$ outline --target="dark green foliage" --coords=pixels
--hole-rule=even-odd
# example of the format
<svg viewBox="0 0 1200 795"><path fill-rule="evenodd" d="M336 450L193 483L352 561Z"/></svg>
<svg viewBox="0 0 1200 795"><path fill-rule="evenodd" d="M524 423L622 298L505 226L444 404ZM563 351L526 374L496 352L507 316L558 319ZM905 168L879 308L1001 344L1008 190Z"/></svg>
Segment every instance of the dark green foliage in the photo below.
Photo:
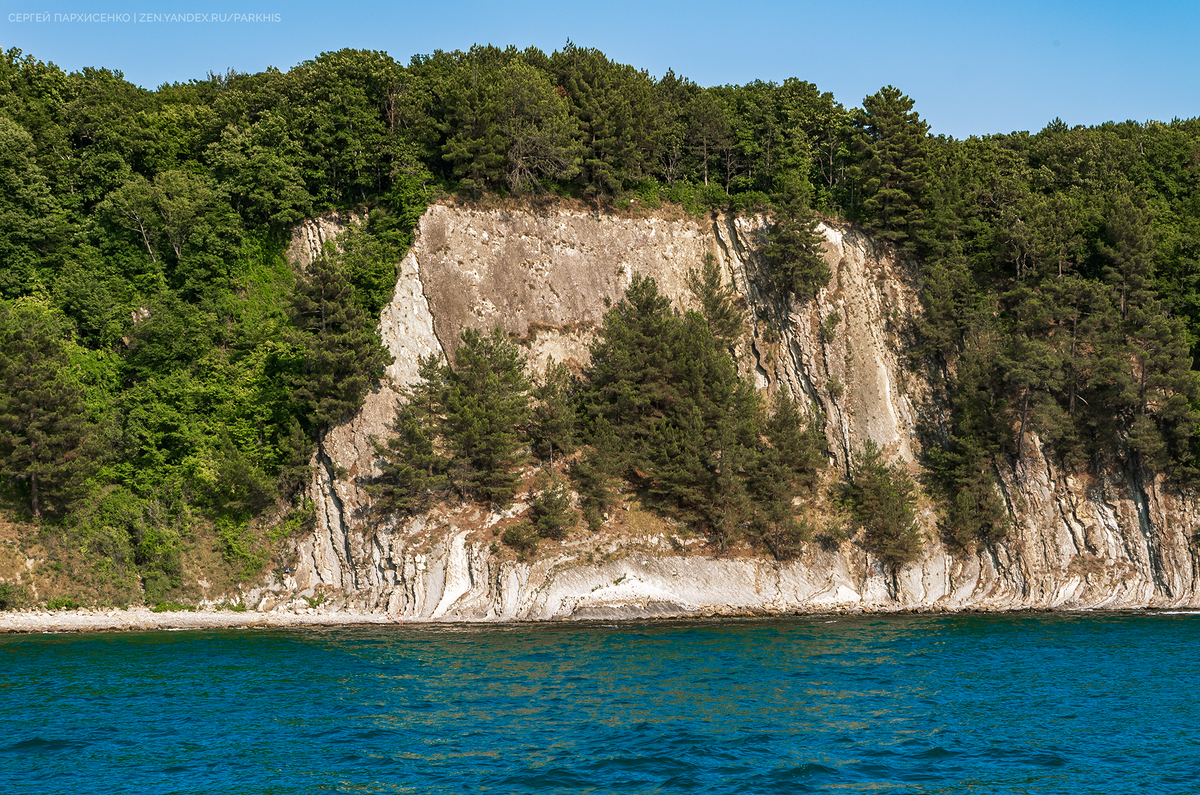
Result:
<svg viewBox="0 0 1200 795"><path fill-rule="evenodd" d="M780 390L775 393L773 411L766 421L764 430L771 447L777 454L779 463L790 473L789 478L802 488L810 489L815 485L817 473L827 466L827 443L823 432L825 421L823 414L814 406L812 416L805 423L795 402L787 391Z"/></svg>
<svg viewBox="0 0 1200 795"><path fill-rule="evenodd" d="M27 598L24 590L21 586L11 583L0 583L0 610L11 610L20 608L25 605Z"/></svg>
<svg viewBox="0 0 1200 795"><path fill-rule="evenodd" d="M552 539L562 539L578 521L578 517L571 505L572 500L567 481L556 474L552 474L543 489L530 502L530 516L533 526L541 538Z"/></svg>
<svg viewBox="0 0 1200 795"><path fill-rule="evenodd" d="M518 469L525 461L525 429L528 421L529 385L523 371L524 361L515 344L498 327L487 337L472 329L464 329L455 358L455 367L448 375L445 402L445 438L455 458L452 477L463 494L471 493L482 501L503 505L510 504L519 482Z"/></svg>
<svg viewBox="0 0 1200 795"><path fill-rule="evenodd" d="M662 511L698 527L723 550L753 526L769 523L773 533L792 533L791 500L814 462L803 432L789 424L799 416L786 405L763 446L759 402L751 387L737 375L727 350L698 313L676 315L654 281L636 274L622 301L606 314L601 332L593 345L583 401L588 417L588 452L572 469L585 503L585 516L593 526L609 503L608 487L616 477L629 481Z"/></svg>
<svg viewBox="0 0 1200 795"><path fill-rule="evenodd" d="M771 283L780 295L786 296L790 293L803 302L810 299L829 282L831 273L825 261L823 247L824 238L818 231L818 221L801 196L790 196L777 206L774 223L767 232L767 243L762 252L770 268L769 277Z"/></svg>
<svg viewBox="0 0 1200 795"><path fill-rule="evenodd" d="M711 253L706 253L701 270L689 269L686 280L689 289L701 306L701 312L713 336L727 346L731 346L742 333L744 322L744 311L739 307L740 297L731 283L723 283L720 267Z"/></svg>
<svg viewBox="0 0 1200 795"><path fill-rule="evenodd" d="M400 513L415 514L428 508L436 496L448 483L446 472L449 462L435 450L437 429L424 425L412 405L398 405L392 428L394 435L384 444L374 441L381 475L366 487L374 498L373 511L384 516Z"/></svg>
<svg viewBox="0 0 1200 795"><path fill-rule="evenodd" d="M369 388L382 374L389 357L374 330L375 323L357 304L354 290L339 263L328 254L312 263L307 273L302 276L292 301L291 312L295 343L303 352L303 365L293 379L295 400L306 406L306 418L313 428L337 421L358 407Z"/></svg>
<svg viewBox="0 0 1200 795"><path fill-rule="evenodd" d="M516 550L522 558L531 556L535 553L540 537L537 531L528 520L511 525L506 528L501 537L502 542Z"/></svg>
<svg viewBox="0 0 1200 795"><path fill-rule="evenodd" d="M48 306L22 299L14 303L0 302L0 415L0 472L8 483L19 486L34 521L40 521L44 514L61 515L82 493L83 482L95 468L101 455L96 430L89 419L82 389L74 377L65 349L62 322Z"/></svg>
<svg viewBox="0 0 1200 795"><path fill-rule="evenodd" d="M54 350L37 354L44 368L37 390L4 391L3 405L42 401L42 420L58 416L53 427L7 428L6 461L17 465L20 432L50 433L64 441L38 447L53 459L5 478L7 496L62 527L64 552L95 564L126 599L140 578L146 595L161 595L178 587L193 522L222 521L223 548L240 566L261 556L249 524L309 480L308 464L321 425L355 409L381 367L382 351L374 336L375 317L395 286L395 266L427 201L428 172L414 156L413 136L397 126L405 114L386 115L388 92L400 89L399 67L379 54L346 52L322 57L288 74L234 75L144 92L105 69L69 74L10 49L0 56L0 181L9 188L0 193L0 297L34 296L56 325ZM293 302L296 279L283 255L291 224L348 198L373 207L369 225L346 234L340 252L329 257L354 292L328 290L315 302L308 278ZM308 309L324 303L323 327Z"/></svg>
<svg viewBox="0 0 1200 795"><path fill-rule="evenodd" d="M856 454L852 463L847 495L851 500L855 519L865 529L865 546L889 566L898 567L918 559L922 548L921 534L916 522L913 505L915 486L906 472L897 466L889 466L882 460L882 453L871 439L867 439L862 451Z"/></svg>
<svg viewBox="0 0 1200 795"><path fill-rule="evenodd" d="M575 383L570 371L564 364L554 362L552 358L548 361L543 384L534 390L533 395L537 402L532 409L532 420L530 430L530 440L534 454L546 459L553 471L556 452L560 459L573 453L577 448L576 412L573 397Z"/></svg>
<svg viewBox="0 0 1200 795"><path fill-rule="evenodd" d="M928 188L929 178L926 150L927 125L913 109L914 101L892 86L887 86L863 100L863 109L856 114L854 144L859 160L852 172L862 191L861 205L863 217L879 236L894 243L903 250L911 250L924 220L923 205Z"/></svg>
<svg viewBox="0 0 1200 795"><path fill-rule="evenodd" d="M30 364L19 345L0 349L6 367L45 368L40 383L5 381L3 456L9 502L53 522L65 515L86 554L110 562L114 579L142 576L147 593L172 589L190 520L224 521L222 546L238 567L259 560L248 521L303 485L320 430L356 409L384 361L373 330L420 212L437 193L548 191L620 208L675 202L691 213L762 211L770 194L775 220L766 252L777 293L807 299L828 280L810 207L862 221L920 262L925 312L911 353L937 384L928 443L931 490L945 507L947 534L960 546L994 541L1007 525L995 473L1030 453L1034 436L1067 466L1082 469L1110 454L1181 484L1196 482L1199 390L1192 366L1200 341L1200 126L1195 119L1071 128L1057 119L1041 131L958 140L930 137L911 100L890 86L867 98L855 115L802 80L704 88L670 72L660 79L570 43L557 53L488 47L416 57L405 67L381 52L346 50L323 54L286 72L236 73L146 91L104 68L68 73L13 49L0 54L0 296L9 312L36 305L55 326L45 362ZM672 314L669 302L639 286L626 301L637 310L613 316L591 386L555 375L534 396L532 417L509 412L511 456L481 452L505 434L479 419L491 412L466 400L457 373L430 361L410 411L438 454L465 451L452 474L463 491L505 499L527 440L536 455L557 465L581 439L586 451L570 464L590 524L599 525L615 490L629 483L668 514L703 527L719 544L748 533L786 558L799 547L783 480L802 492L822 463L785 452L795 445L755 405L721 362L739 324L726 287L704 269L696 280L704 321ZM333 208L367 214L313 270L297 279L283 256L292 223ZM18 403L44 405L50 436L99 440L37 463L21 463ZM118 521L105 495L120 493L140 507ZM819 420L803 426L809 451L820 450ZM165 495L172 506L164 519L147 507ZM821 338L833 339L837 324L826 316ZM509 473L489 484L489 468ZM34 336L35 322L13 334Z"/></svg>
<svg viewBox="0 0 1200 795"><path fill-rule="evenodd" d="M576 458L571 465L570 474L583 501L584 517L591 529L597 531L601 529L604 515L610 511L614 501L612 491L615 480L624 470L620 441L606 419L601 416L592 421L585 436L591 445L582 456Z"/></svg>
<svg viewBox="0 0 1200 795"><path fill-rule="evenodd" d="M791 396L781 389L775 396L773 410L763 424L768 444L760 449L748 483L755 502L752 526L755 536L778 560L789 560L798 556L804 545L813 536L808 520L797 518L793 498L811 492L815 486L818 472L826 466L826 444L822 431L824 418L817 412L805 424Z"/></svg>

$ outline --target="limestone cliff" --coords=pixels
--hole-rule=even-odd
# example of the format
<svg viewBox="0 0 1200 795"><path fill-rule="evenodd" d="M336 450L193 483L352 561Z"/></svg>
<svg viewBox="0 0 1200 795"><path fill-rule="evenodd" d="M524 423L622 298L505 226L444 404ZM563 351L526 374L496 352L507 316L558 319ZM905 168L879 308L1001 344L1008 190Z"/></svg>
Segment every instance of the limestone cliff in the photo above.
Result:
<svg viewBox="0 0 1200 795"><path fill-rule="evenodd" d="M448 507L415 519L372 524L365 519L361 480L373 472L371 435L385 436L400 389L415 380L417 355L451 352L462 328L499 326L528 341L531 364L539 368L548 356L582 365L593 328L638 272L655 278L664 292L686 302L685 274L711 251L748 304L752 330L739 352L739 367L761 387L785 388L823 408L834 467L841 469L868 438L916 473L918 418L930 409L931 391L927 375L899 352L920 309L915 274L908 263L897 262L856 227L823 224L832 281L812 302L786 311L760 293L762 219L720 216L703 220L595 215L560 210L540 213L433 206L421 219L415 245L403 261L394 299L380 318L380 334L396 360L358 415L326 434L310 490L319 512L316 530L293 545L294 572L259 592L261 609L287 609L298 597L324 591L331 610L343 606L413 617L461 620L539 619L720 612L844 609L980 609L1197 606L1197 503L1165 487L1162 481L1111 460L1086 473L1064 473L1035 441L1019 464L998 473L1015 523L1006 541L961 558L950 554L939 539L932 507L921 508L926 553L893 577L854 541L810 545L800 560L784 565L742 551L717 558L699 540L676 538L671 527L627 504L600 534L578 529L563 543L546 543L532 562L521 562L494 543L493 530L525 508L519 501L507 514L486 514L476 507ZM343 222L329 218L308 223L297 232L297 257L310 256Z"/></svg>

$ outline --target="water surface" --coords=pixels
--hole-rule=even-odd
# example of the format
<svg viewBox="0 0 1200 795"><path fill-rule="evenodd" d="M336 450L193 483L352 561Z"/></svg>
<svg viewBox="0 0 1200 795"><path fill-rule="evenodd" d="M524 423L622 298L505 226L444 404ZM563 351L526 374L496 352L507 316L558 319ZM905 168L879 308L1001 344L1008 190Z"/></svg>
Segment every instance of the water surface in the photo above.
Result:
<svg viewBox="0 0 1200 795"><path fill-rule="evenodd" d="M0 637L0 793L619 792L1193 792L1200 790L1197 694L1200 684L1200 614L1022 614L990 616L803 617L798 619L597 625L417 626L304 630L240 630Z"/></svg>

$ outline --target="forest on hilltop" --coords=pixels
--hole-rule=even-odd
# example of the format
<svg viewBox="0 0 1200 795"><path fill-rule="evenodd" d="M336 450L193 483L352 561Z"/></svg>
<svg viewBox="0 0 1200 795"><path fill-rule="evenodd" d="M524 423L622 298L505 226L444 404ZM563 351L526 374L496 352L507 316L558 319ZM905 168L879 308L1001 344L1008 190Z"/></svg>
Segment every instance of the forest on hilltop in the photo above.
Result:
<svg viewBox="0 0 1200 795"><path fill-rule="evenodd" d="M253 576L269 563L272 545L312 521L302 495L309 459L324 429L356 410L386 362L374 325L394 288L396 267L426 206L442 197L556 195L604 208L672 202L689 211L768 212L776 221L764 255L778 301L808 301L829 276L812 250L815 213L861 224L918 264L926 313L906 352L939 385L922 463L952 544L963 548L1003 537L1007 517L995 489L997 467L1014 465L1034 431L1068 467L1085 468L1110 454L1190 489L1200 474L1196 434L1200 393L1193 364L1200 333L1200 119L1110 123L956 139L930 136L911 99L889 85L851 109L805 81L702 87L670 71L660 78L570 43L556 53L485 46L415 57L405 66L381 52L341 50L281 71L223 74L147 91L100 67L69 73L14 49L0 54L0 476L5 511L61 570L105 598L157 602L179 592L184 556L212 550L230 579ZM579 421L575 487L601 505L608 478L641 479L671 511L721 543L744 534L791 551L798 536L780 536L783 498L763 486L787 442L758 435L778 415L722 379L723 396L749 423L726 431L705 424L710 405L685 416L654 407L660 375L644 367L642 425L621 428L622 409L604 403L603 356L589 382L564 386ZM293 225L328 209L358 209L365 219L304 273L295 272L282 253ZM720 287L710 284L705 322L679 317L672 337L724 377ZM683 450L692 433L738 438L737 487L720 455L649 462L647 440L668 433ZM846 490L865 523L872 489L903 508L913 492L868 452ZM453 446L453 429L412 415L413 440ZM736 515L714 516L711 495L732 488L755 505ZM646 320L618 313L661 306L644 295L613 310L627 332ZM805 452L784 480L795 490L812 483ZM502 498L485 486L460 469L461 494ZM645 466L680 469L677 480L648 478ZM695 378L663 351L663 365L682 378ZM427 383L454 383L456 369L435 371ZM385 482L386 499L408 498ZM513 444L539 445L527 432Z"/></svg>

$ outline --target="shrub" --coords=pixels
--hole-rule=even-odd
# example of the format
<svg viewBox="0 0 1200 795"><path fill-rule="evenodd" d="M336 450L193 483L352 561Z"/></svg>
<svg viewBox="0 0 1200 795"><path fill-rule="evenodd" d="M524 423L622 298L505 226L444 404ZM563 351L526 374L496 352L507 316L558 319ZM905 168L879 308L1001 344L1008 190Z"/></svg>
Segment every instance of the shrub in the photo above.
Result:
<svg viewBox="0 0 1200 795"><path fill-rule="evenodd" d="M901 469L884 463L881 452L872 440L867 439L862 452L855 455L852 464L851 481L847 490L854 517L864 529L867 549L882 559L885 563L897 566L916 560L921 553L922 543L914 512L913 501L915 486L907 473Z"/></svg>
<svg viewBox="0 0 1200 795"><path fill-rule="evenodd" d="M535 553L539 538L538 534L530 522L523 521L507 527L501 538L503 543L517 550L522 557Z"/></svg>
<svg viewBox="0 0 1200 795"><path fill-rule="evenodd" d="M554 475L550 483L532 502L530 511L533 524L540 538L561 539L578 523L578 516L571 507L571 497L566 481L558 475Z"/></svg>
<svg viewBox="0 0 1200 795"><path fill-rule="evenodd" d="M25 598L24 589L17 585L10 583L0 583L0 610L8 610L15 609L23 605Z"/></svg>
<svg viewBox="0 0 1200 795"><path fill-rule="evenodd" d="M47 610L57 610L62 609L73 610L77 609L79 605L74 598L66 596L61 596L47 601Z"/></svg>

